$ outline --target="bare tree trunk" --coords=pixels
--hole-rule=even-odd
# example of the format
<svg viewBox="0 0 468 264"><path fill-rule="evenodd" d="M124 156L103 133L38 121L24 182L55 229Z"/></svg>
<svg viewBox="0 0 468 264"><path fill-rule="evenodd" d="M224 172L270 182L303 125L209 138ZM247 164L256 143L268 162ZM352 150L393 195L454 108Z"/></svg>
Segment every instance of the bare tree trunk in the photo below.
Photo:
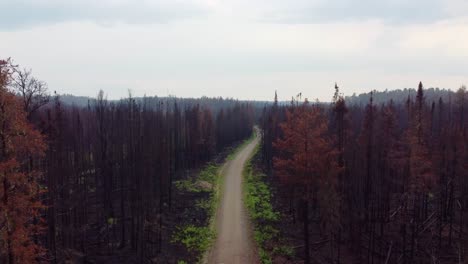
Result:
<svg viewBox="0 0 468 264"><path fill-rule="evenodd" d="M303 228L304 242L305 260L305 264L310 264L310 247L309 228L309 206L308 201L304 199L302 202L303 212Z"/></svg>

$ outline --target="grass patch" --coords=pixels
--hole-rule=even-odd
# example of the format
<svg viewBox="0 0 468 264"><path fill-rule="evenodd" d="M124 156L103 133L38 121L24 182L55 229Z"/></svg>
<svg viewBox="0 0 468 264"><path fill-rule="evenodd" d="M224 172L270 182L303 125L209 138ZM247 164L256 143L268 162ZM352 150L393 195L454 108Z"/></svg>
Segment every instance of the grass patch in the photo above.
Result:
<svg viewBox="0 0 468 264"><path fill-rule="evenodd" d="M266 177L263 173L256 172L253 168L252 159L259 153L259 146L257 146L243 171L244 181L244 202L254 226L254 239L257 245L259 257L263 264L268 264L272 263L272 257L277 255L286 256L290 256L294 255L293 248L286 246L280 246L272 248L268 247L267 243L273 240L280 241L280 231L275 228L275 223L279 222L280 217L279 213L275 211L271 203L272 192L269 186L264 179Z"/></svg>
<svg viewBox="0 0 468 264"><path fill-rule="evenodd" d="M189 252L194 252L198 254L201 254L208 250L211 245L211 241L213 240L215 236L214 231L207 227L200 227L192 225L186 225L186 226L179 228L175 233L173 237L172 242L179 242L183 244L187 248Z"/></svg>
<svg viewBox="0 0 468 264"><path fill-rule="evenodd" d="M204 198L197 199L194 204L195 210L200 210L206 213L208 217L207 225L197 226L190 224L183 225L178 227L172 236L172 243L182 243L188 251L197 255L198 257L198 262L202 262L204 253L210 248L216 236L216 232L212 223L214 218L219 201L220 193L220 186L222 183L222 177L220 177L221 166L209 162L198 175L197 177L182 180L175 182L176 188L180 191L196 193L200 193L204 192L209 194Z"/></svg>
<svg viewBox="0 0 468 264"><path fill-rule="evenodd" d="M198 193L201 192L212 192L215 186L218 182L219 175L219 171L220 167L217 165L212 163L208 163L202 171L198 175L195 179L195 177L177 181L174 183L176 187L179 191L192 192ZM204 187L204 183L208 183L212 187L210 191L205 185Z"/></svg>

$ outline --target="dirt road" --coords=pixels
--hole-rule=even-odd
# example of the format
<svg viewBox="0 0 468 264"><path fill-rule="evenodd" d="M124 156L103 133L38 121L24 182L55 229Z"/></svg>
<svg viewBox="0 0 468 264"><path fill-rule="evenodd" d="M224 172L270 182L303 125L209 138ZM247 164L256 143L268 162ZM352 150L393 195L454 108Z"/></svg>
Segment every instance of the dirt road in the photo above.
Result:
<svg viewBox="0 0 468 264"><path fill-rule="evenodd" d="M227 162L223 170L224 176L223 197L218 210L216 222L217 234L217 239L208 259L208 264L218 264L222 263L227 264L250 264L257 263L254 251L254 246L251 240L250 230L247 213L243 203L242 178L242 171L247 160L258 143L259 139L258 137L246 146L235 156L233 160Z"/></svg>

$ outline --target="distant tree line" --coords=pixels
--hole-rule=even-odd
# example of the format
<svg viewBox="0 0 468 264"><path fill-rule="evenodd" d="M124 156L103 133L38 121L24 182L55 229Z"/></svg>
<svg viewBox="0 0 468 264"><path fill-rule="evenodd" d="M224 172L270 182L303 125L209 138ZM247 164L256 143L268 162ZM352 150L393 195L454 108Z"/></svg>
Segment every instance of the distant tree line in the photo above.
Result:
<svg viewBox="0 0 468 264"><path fill-rule="evenodd" d="M354 94L350 96L345 96L344 99L348 106L358 105L365 106L369 101L372 93L373 101L376 104L388 103L391 99L394 103L398 104L406 102L409 97L415 98L417 93L418 88L404 88L406 89L401 89L378 91L374 91L367 93L363 93L358 95ZM443 101L448 102L456 96L453 91L447 89L433 88L428 88L424 90L425 101L430 102L434 101L437 102L441 97Z"/></svg>
<svg viewBox="0 0 468 264"><path fill-rule="evenodd" d="M159 104L174 103L172 102L177 101L178 106L183 108L186 107L192 107L198 105L202 105L207 108L211 110L213 114L217 114L220 110L229 107L233 107L240 102L239 100L230 98L214 97L188 98L180 98L172 96L163 97L155 96L145 96L141 97L134 97L134 100L138 103L143 103L143 100L149 108L157 108ZM85 107L89 104L93 105L96 101L96 98L94 98L83 96L78 96L67 94L61 94L60 98L63 104L73 106L71 105ZM267 104L272 102L260 101L248 101L250 105L256 109L260 109L266 104ZM120 99L118 100L109 100L107 101L115 103L121 100L126 100L124 99Z"/></svg>
<svg viewBox="0 0 468 264"><path fill-rule="evenodd" d="M468 171L467 92L464 86L454 92L433 90L429 100L421 82L415 93L407 93L405 100L388 97L376 103L374 93L367 94L367 104L350 103L340 94L338 85L331 104L327 105L293 100L290 105L273 104L264 108L261 124L263 131L262 151L263 165L272 183L279 191L278 199L291 206L287 213L293 215L292 219L302 222L303 247L299 254L308 263L463 263L467 262L468 234Z"/></svg>

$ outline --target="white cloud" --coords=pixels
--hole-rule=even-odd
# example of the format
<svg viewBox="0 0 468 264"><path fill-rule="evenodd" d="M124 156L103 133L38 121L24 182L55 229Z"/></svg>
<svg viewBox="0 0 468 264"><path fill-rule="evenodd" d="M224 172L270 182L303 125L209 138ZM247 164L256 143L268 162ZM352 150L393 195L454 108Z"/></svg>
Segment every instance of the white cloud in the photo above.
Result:
<svg viewBox="0 0 468 264"><path fill-rule="evenodd" d="M429 24L408 26L407 28L403 29L400 38L399 47L409 54L427 55L434 54L450 56L468 56L468 17L456 19L444 20Z"/></svg>
<svg viewBox="0 0 468 264"><path fill-rule="evenodd" d="M0 27L9 30L47 24L74 21L91 21L97 23L109 25L116 23L140 24L165 23L193 18L204 18L212 16L220 16L234 19L239 22L261 21L267 23L306 24L320 24L339 21L381 20L393 24L422 23L429 23L445 18L451 18L465 15L468 9L468 5L465 0L415 0L411 1L403 0L331 0L259 0L255 1L243 0L98 0L0 0L0 10L4 10L0 19Z"/></svg>
<svg viewBox="0 0 468 264"><path fill-rule="evenodd" d="M209 0L98 0L18 0L12 1L4 0L0 0L0 10L4 11L0 17L0 28L6 30L14 30L18 28L27 28L42 25L53 24L72 21L90 21L101 24L110 25L117 23L142 24L163 23L205 15L213 8L213 1Z"/></svg>
<svg viewBox="0 0 468 264"><path fill-rule="evenodd" d="M104 89L113 98L124 97L131 88L137 96L147 94L190 96L227 96L245 98L271 99L274 90L278 89L285 98L302 91L311 99L329 100L331 89L335 81L339 82L346 93L367 91L371 89L400 88L411 86L421 80L428 86L456 88L463 82L467 83L465 70L468 66L467 31L468 19L460 16L433 20L417 19L411 22L391 23L387 15L355 12L347 18L315 21L301 18L312 7L323 11L324 0L259 1L235 0L191 0L187 2L163 0L154 1L138 0L134 7L129 0L109 1L92 1L24 0L16 2L0 0L0 8L7 6L16 7L18 12L28 10L17 8L34 6L45 12L23 22L39 26L14 30L0 26L0 57L12 57L21 65L32 68L37 77L48 82L51 89L63 92L94 96L99 89ZM58 8L53 23L40 17ZM338 7L337 3L349 4L351 0L340 0L329 5ZM76 14L70 14L70 2L75 5ZM441 14L449 13L448 7L444 7ZM383 6L393 2L385 0ZM395 4L405 5L401 0ZM428 5L431 10L437 5Z"/></svg>

